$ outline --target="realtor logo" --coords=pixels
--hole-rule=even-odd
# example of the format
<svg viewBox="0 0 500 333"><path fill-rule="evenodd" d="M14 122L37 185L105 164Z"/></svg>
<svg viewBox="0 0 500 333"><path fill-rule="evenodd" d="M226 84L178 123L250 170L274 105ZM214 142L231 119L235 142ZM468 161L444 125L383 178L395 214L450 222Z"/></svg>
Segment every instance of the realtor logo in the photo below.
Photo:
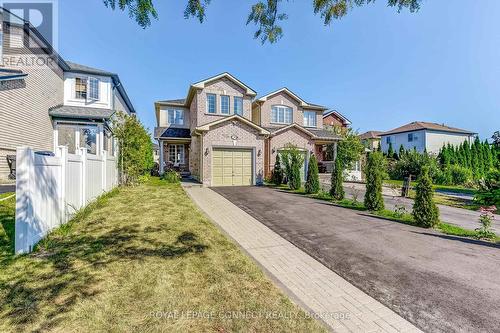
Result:
<svg viewBox="0 0 500 333"><path fill-rule="evenodd" d="M23 53L22 48L26 49L35 54L47 54L52 55L57 48L58 35L57 34L57 0L0 0L0 7L4 8L3 14L4 28L6 33L10 36L9 40L4 39L4 45L11 53ZM19 33L20 29L27 26L29 21L32 29L24 29L24 33Z"/></svg>

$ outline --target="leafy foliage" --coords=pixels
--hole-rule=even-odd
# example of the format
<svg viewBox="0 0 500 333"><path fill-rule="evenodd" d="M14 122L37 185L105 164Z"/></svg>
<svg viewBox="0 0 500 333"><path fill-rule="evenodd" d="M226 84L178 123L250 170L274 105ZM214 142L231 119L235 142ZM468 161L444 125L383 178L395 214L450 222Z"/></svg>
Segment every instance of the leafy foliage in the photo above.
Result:
<svg viewBox="0 0 500 333"><path fill-rule="evenodd" d="M274 168L272 174L272 183L278 186L279 185L281 185L283 181L283 170L281 166L280 158L280 154L277 154L275 163Z"/></svg>
<svg viewBox="0 0 500 333"><path fill-rule="evenodd" d="M131 18L135 18L136 22L143 28L145 28L151 25L151 18L158 19L158 14L153 4L152 0L103 0L105 6L110 8L114 11L117 7L122 11L128 8L129 15Z"/></svg>
<svg viewBox="0 0 500 333"><path fill-rule="evenodd" d="M115 136L119 143L119 155L118 162L119 168L122 172L122 182L126 184L133 184L138 182L141 176L149 174L154 164L153 151L153 146L148 132L136 117L128 116L120 112L114 122L113 131Z"/></svg>
<svg viewBox="0 0 500 333"><path fill-rule="evenodd" d="M345 131L338 131L342 137L337 146L337 157L340 161L342 170L347 170L352 168L355 162L359 161L363 152L364 152L364 147L361 141L357 132L350 128Z"/></svg>
<svg viewBox="0 0 500 333"><path fill-rule="evenodd" d="M383 180L385 173L385 159L381 152L373 152L368 155L366 170L366 189L364 201L364 204L367 209L373 211L379 211L384 209L384 204L382 194L382 186Z"/></svg>
<svg viewBox="0 0 500 333"><path fill-rule="evenodd" d="M176 171L172 170L167 170L161 177L161 179L165 180L168 183L179 183L181 179L181 177Z"/></svg>
<svg viewBox="0 0 500 333"><path fill-rule="evenodd" d="M480 187L478 192L475 197L476 202L483 205L495 205L500 208L500 170L493 170L488 173L483 181L480 182Z"/></svg>
<svg viewBox="0 0 500 333"><path fill-rule="evenodd" d="M413 216L417 225L428 228L436 226L439 222L439 211L433 199L433 195L432 182L429 173L428 167L424 167L418 179L418 182L416 188L416 195L414 204L413 209Z"/></svg>
<svg viewBox="0 0 500 333"><path fill-rule="evenodd" d="M275 43L283 36L283 30L280 23L288 18L287 14L280 11L279 6L284 0L261 0L252 6L246 24L253 23L258 27L254 34L254 38L260 38L262 44L266 42ZM343 18L353 8L375 2L375 0L313 0L313 9L315 14L319 14L323 20L325 25L330 25L333 20ZM112 9L118 8L123 11L128 8L130 17L135 19L138 24L144 28L150 26L152 18L158 19L158 15L153 5L153 0L103 0L104 4ZM184 18L196 17L202 24L206 16L206 7L210 4L211 0L187 0L187 5L184 12ZM410 12L415 12L419 10L422 0L387 0L388 6L397 8L399 13L403 8L408 8Z"/></svg>
<svg viewBox="0 0 500 333"><path fill-rule="evenodd" d="M406 152L400 156L398 161L390 165L389 172L391 179L396 179L401 180L408 176L417 177L420 175L423 166L429 166L431 176L435 176L438 172L438 166L437 159L425 153L421 154L414 149Z"/></svg>
<svg viewBox="0 0 500 333"><path fill-rule="evenodd" d="M304 162L304 157L302 152L295 146L291 144L287 144L283 150L281 151L283 162L285 166L285 171L289 187L294 190L300 189L301 185L301 178L300 171L302 166Z"/></svg>
<svg viewBox="0 0 500 333"><path fill-rule="evenodd" d="M343 187L343 171L342 164L339 158L337 158L333 166L331 177L331 183L330 194L334 200L343 200L345 196L345 193Z"/></svg>
<svg viewBox="0 0 500 333"><path fill-rule="evenodd" d="M314 194L319 192L320 188L319 177L318 164L316 158L314 154L312 154L310 159L309 162L307 175L307 179L305 185L305 187L306 193L310 194Z"/></svg>

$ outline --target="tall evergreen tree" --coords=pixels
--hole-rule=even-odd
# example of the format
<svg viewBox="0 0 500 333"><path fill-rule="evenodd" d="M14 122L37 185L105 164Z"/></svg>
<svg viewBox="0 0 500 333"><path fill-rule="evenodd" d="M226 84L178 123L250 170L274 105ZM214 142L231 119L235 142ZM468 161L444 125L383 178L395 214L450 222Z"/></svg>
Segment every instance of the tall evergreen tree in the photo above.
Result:
<svg viewBox="0 0 500 333"><path fill-rule="evenodd" d="M398 157L398 158L402 158L405 155L406 151L403 145L401 144L399 148Z"/></svg>
<svg viewBox="0 0 500 333"><path fill-rule="evenodd" d="M345 193L343 187L343 182L342 167L341 162L339 158L336 158L334 164L334 165L331 176L331 182L330 195L336 200L340 200L344 199Z"/></svg>
<svg viewBox="0 0 500 333"><path fill-rule="evenodd" d="M272 180L273 184L277 185L277 186L281 185L283 181L283 177L284 173L282 167L281 168L280 154L278 153L276 157L276 159L272 175Z"/></svg>
<svg viewBox="0 0 500 333"><path fill-rule="evenodd" d="M418 182L416 188L416 195L413 208L413 216L417 225L428 228L433 227L439 223L439 211L433 199L433 194L432 183L431 179L429 175L429 170L427 166L422 169L421 174L418 179Z"/></svg>
<svg viewBox="0 0 500 333"><path fill-rule="evenodd" d="M385 166L385 160L380 152L369 153L366 168L366 190L364 200L364 205L368 210L377 211L384 209L384 203L382 195L382 187L383 177Z"/></svg>
<svg viewBox="0 0 500 333"><path fill-rule="evenodd" d="M310 158L308 167L307 178L305 186L306 193L313 194L319 192L320 188L319 177L318 164L316 158L314 154L312 154L311 158Z"/></svg>
<svg viewBox="0 0 500 333"><path fill-rule="evenodd" d="M389 158L393 158L394 154L394 150L393 147L392 142L389 142L389 145L387 153L387 157Z"/></svg>

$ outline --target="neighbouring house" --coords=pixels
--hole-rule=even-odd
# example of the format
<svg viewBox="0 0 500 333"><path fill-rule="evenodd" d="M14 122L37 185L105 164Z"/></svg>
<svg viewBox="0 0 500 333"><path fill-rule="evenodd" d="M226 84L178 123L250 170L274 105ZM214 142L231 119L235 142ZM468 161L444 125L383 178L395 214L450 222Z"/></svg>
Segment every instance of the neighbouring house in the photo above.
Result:
<svg viewBox="0 0 500 333"><path fill-rule="evenodd" d="M57 146L66 145L70 153L74 153L80 148L86 148L89 154L101 155L105 150L110 154L115 154L115 146L110 121L117 112L135 114L134 108L120 79L116 74L66 61L52 49L41 34L28 22L16 17L0 7L0 21L4 21L0 31L0 52L1 57L0 69L0 179L6 179L11 172L6 157L16 155L16 147L27 146L39 151L53 152Z"/></svg>
<svg viewBox="0 0 500 333"><path fill-rule="evenodd" d="M346 129L347 128L352 124L350 120L348 119L343 115L337 111L335 110L327 110L323 115L323 124L325 128L330 127L336 128L334 127L342 128Z"/></svg>
<svg viewBox="0 0 500 333"><path fill-rule="evenodd" d="M381 131L377 131L371 130L373 131L368 131L359 135L359 137L362 143L365 147L371 151L375 151L379 149L380 146L381 136L384 133Z"/></svg>
<svg viewBox="0 0 500 333"><path fill-rule="evenodd" d="M426 151L430 154L438 154L440 149L445 145L450 144L456 146L461 144L465 141L471 144L476 136L476 133L468 130L460 129L440 124L428 122L416 121L383 133L380 135L381 139L381 147L383 152L387 154L390 144L397 153L402 145L406 151L415 149L421 153Z"/></svg>
<svg viewBox="0 0 500 333"><path fill-rule="evenodd" d="M326 145L337 142L340 137L323 128L322 118L325 107L307 102L286 87L257 98L257 92L229 73L223 73L190 85L186 98L155 102L157 125L155 129L155 137L159 142L161 171L171 167L179 170L185 175L189 175L207 186L255 185L263 182L264 177L270 177L277 155L289 144L293 144L303 152L305 160L302 175L306 174L309 157L314 154L321 160Z"/></svg>

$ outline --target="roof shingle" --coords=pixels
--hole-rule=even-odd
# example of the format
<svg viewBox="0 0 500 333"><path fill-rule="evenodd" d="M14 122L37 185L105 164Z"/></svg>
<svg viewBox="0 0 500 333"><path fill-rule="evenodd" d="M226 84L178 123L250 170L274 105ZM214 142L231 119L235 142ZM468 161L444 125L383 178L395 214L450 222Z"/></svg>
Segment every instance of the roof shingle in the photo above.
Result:
<svg viewBox="0 0 500 333"><path fill-rule="evenodd" d="M94 119L109 119L113 115L114 111L110 109L95 108L89 107L71 106L63 105L59 105L49 109L49 115L53 117L73 118L77 118Z"/></svg>
<svg viewBox="0 0 500 333"><path fill-rule="evenodd" d="M428 122L415 121L415 122L410 123L381 134L383 136L387 135L413 131L426 129L429 130L441 131L454 133L469 134L475 134L474 132L457 128L447 126L443 124L440 124Z"/></svg>
<svg viewBox="0 0 500 333"><path fill-rule="evenodd" d="M188 139L191 138L191 134L189 129L183 128L161 127L156 127L154 133L155 138L184 138Z"/></svg>

